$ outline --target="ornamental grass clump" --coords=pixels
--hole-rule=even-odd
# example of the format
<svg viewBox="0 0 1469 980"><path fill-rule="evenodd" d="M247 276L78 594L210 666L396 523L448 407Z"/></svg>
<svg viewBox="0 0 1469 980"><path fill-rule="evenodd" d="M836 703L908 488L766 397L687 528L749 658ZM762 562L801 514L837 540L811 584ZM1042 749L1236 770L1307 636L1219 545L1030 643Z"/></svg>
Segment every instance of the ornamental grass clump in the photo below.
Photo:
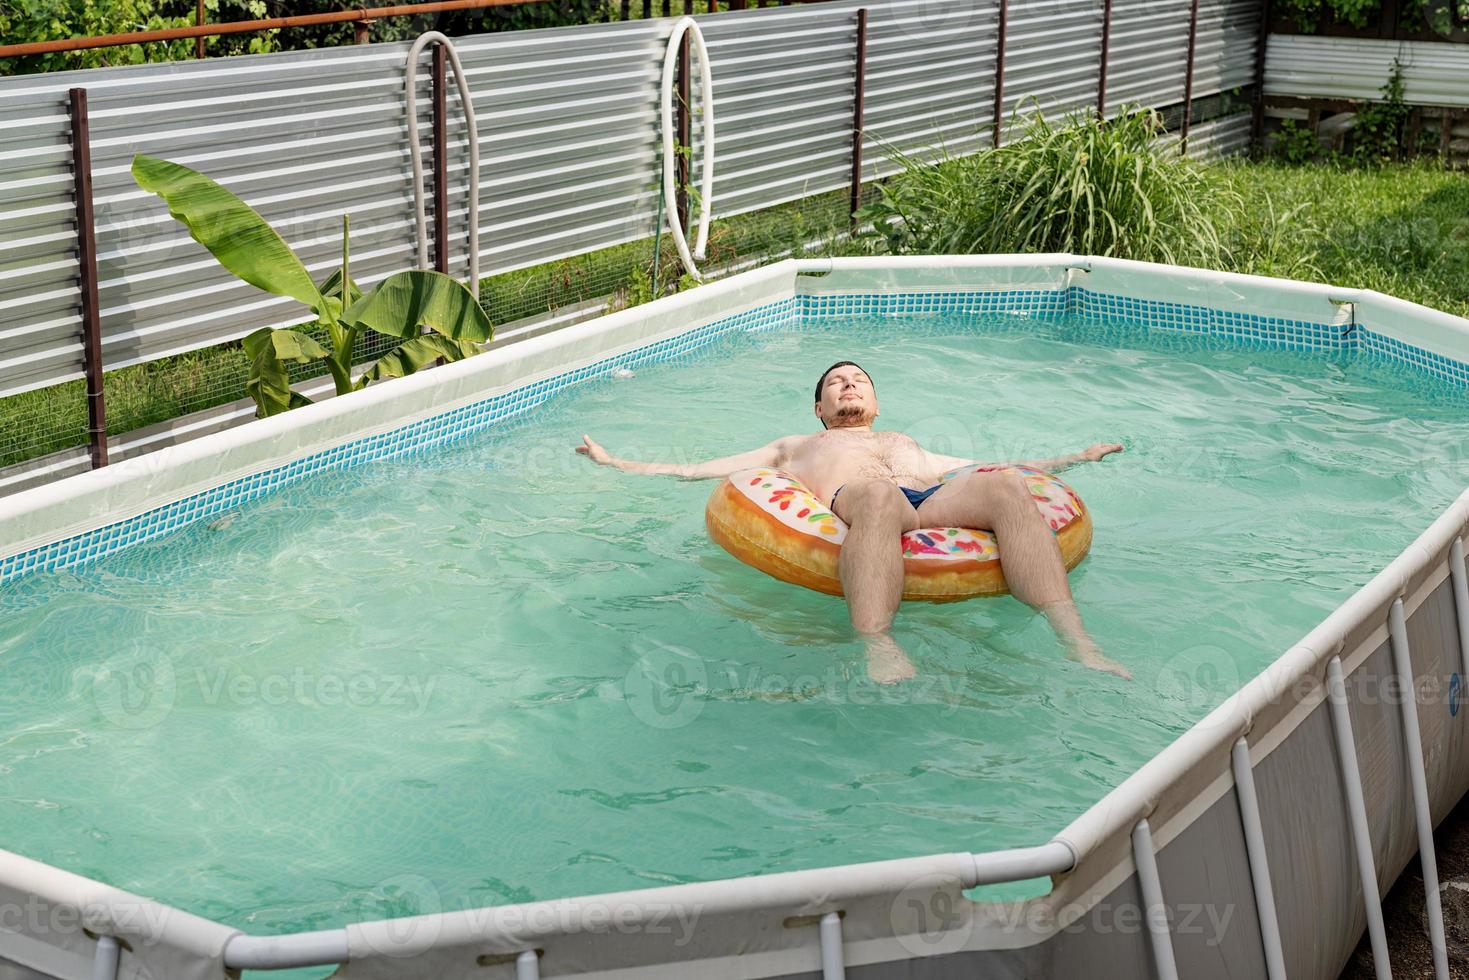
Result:
<svg viewBox="0 0 1469 980"><path fill-rule="evenodd" d="M1063 252L1178 264L1217 265L1222 251L1215 219L1234 210L1237 197L1210 184L1199 166L1181 157L1176 143L1165 141L1161 117L1149 110L1130 110L1106 121L1089 112L1073 114L1054 124L1037 112L1025 119L1023 135L1002 146L964 157L943 156L925 163L901 153L894 154L903 171L881 187L881 197L858 214L893 254Z"/></svg>

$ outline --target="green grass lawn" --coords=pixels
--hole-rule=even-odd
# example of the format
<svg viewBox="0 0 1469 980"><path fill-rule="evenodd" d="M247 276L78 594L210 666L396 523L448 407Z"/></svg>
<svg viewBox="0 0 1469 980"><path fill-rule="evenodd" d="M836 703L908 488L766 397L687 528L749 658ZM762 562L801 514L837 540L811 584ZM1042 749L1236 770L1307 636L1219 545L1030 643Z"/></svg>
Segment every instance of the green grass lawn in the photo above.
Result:
<svg viewBox="0 0 1469 980"><path fill-rule="evenodd" d="M1209 171L1223 201L1232 190L1242 203L1220 219L1227 269L1374 289L1469 318L1469 175L1425 163L1358 171L1329 165L1293 166L1238 161L1214 165ZM649 239L482 280L482 302L496 324L610 295L615 308L653 299L653 245ZM105 382L110 432L121 433L242 398L247 365L238 345L225 345L109 373ZM836 193L716 223L710 237L710 266L726 268L743 261L789 254L868 254L877 246L873 239L849 241L835 237L845 226L845 193ZM86 415L83 383L74 382L0 400L0 467L85 443ZM659 248L658 281L661 292L678 280L681 269L666 235Z"/></svg>
<svg viewBox="0 0 1469 980"><path fill-rule="evenodd" d="M1469 318L1469 172L1447 170L1433 162L1371 169L1348 169L1330 165L1292 166L1270 163L1230 162L1210 168L1222 186L1236 190L1244 204L1225 232L1232 271L1314 280L1347 287L1369 288Z"/></svg>

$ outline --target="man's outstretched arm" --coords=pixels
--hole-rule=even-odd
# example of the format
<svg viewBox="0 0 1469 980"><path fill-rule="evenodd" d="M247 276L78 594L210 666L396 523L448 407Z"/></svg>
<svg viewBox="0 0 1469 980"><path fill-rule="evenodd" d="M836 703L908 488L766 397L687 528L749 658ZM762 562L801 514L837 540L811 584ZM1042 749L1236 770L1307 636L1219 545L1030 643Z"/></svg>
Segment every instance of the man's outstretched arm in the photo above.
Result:
<svg viewBox="0 0 1469 980"><path fill-rule="evenodd" d="M1099 443L1079 452L1046 459L1027 461L1018 464L1053 473L1058 472L1077 463L1091 461L1099 461L1108 455L1123 451L1123 445L1112 443Z"/></svg>
<svg viewBox="0 0 1469 980"><path fill-rule="evenodd" d="M998 466L1011 465L1021 465L1054 473L1080 462L1102 460L1105 456L1124 450L1120 444L1110 443L1099 443L1079 452L1046 459L1023 461L1015 463L991 463L986 465ZM979 461L925 452L928 461L940 475L965 466L973 465Z"/></svg>
<svg viewBox="0 0 1469 980"><path fill-rule="evenodd" d="M790 437L779 439L763 447L744 453L699 463L685 464L643 462L621 459L612 455L588 436L584 435L582 444L574 450L601 465L608 465L624 471L633 473L674 476L687 480L723 478L738 470L761 466L779 467L789 454Z"/></svg>

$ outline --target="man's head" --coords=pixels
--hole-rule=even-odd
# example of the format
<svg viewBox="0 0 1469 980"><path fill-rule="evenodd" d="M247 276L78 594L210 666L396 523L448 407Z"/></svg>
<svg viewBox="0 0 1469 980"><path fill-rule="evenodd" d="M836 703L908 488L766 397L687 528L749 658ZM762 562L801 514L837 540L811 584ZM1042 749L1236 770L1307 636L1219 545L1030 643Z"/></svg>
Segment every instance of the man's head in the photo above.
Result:
<svg viewBox="0 0 1469 980"><path fill-rule="evenodd" d="M826 428L836 428L870 426L878 414L878 405L874 386L865 371L853 361L840 361L827 369L818 381L815 392L815 413Z"/></svg>

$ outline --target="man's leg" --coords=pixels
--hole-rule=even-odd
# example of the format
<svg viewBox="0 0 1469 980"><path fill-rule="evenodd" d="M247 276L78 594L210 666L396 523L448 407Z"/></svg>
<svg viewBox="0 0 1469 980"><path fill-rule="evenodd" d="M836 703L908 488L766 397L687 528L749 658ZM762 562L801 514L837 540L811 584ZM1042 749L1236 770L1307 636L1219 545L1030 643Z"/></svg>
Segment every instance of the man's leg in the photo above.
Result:
<svg viewBox="0 0 1469 980"><path fill-rule="evenodd" d="M1005 579L1013 596L1043 612L1072 655L1086 666L1130 677L1125 668L1102 655L1099 647L1084 629L1070 590L1066 571L1055 536L1035 506L1023 478L1012 472L972 473L944 485L920 505L916 514L920 527L967 527L991 530L997 537Z"/></svg>
<svg viewBox="0 0 1469 980"><path fill-rule="evenodd" d="M846 484L838 494L833 510L849 527L840 551L838 567L853 627L867 639L869 675L876 681L888 683L914 676L914 668L888 631L902 597L903 561L899 543L901 534L918 526L916 513L897 486L881 481L863 481Z"/></svg>

